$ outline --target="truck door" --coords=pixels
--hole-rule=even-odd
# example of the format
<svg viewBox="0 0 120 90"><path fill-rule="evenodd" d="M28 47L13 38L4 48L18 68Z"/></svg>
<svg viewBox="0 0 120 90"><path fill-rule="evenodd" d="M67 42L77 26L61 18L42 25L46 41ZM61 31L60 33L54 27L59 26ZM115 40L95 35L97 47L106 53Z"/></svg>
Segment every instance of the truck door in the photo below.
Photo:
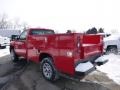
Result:
<svg viewBox="0 0 120 90"><path fill-rule="evenodd" d="M26 41L27 31L26 30L22 32L18 39L15 43L15 51L17 54L18 55L23 57L26 58L26 48L27 50L26 45Z"/></svg>
<svg viewBox="0 0 120 90"><path fill-rule="evenodd" d="M44 50L45 46L46 37L45 37L43 32L44 32L42 29L38 30L35 29L31 30L29 36L28 37L27 48L28 46L28 51L27 56L28 54L28 59L37 63L39 62L39 54L40 50Z"/></svg>

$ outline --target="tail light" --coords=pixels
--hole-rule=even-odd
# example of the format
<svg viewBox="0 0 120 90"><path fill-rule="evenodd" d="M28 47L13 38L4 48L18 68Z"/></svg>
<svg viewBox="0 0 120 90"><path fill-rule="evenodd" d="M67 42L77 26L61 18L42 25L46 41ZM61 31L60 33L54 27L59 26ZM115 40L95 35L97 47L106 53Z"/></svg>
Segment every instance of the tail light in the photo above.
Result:
<svg viewBox="0 0 120 90"><path fill-rule="evenodd" d="M100 43L103 43L103 36L100 36Z"/></svg>
<svg viewBox="0 0 120 90"><path fill-rule="evenodd" d="M100 36L100 49L102 54L103 52L103 48L104 44L103 40L103 36Z"/></svg>

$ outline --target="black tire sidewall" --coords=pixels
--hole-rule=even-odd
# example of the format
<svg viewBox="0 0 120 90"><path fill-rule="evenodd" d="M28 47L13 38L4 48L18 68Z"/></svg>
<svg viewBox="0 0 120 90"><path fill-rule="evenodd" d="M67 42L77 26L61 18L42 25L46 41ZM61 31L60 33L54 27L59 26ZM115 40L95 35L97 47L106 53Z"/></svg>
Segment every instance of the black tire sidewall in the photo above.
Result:
<svg viewBox="0 0 120 90"><path fill-rule="evenodd" d="M53 60L51 58L47 57L48 58L44 58L41 63L41 68L42 74L45 79L49 81L55 81L55 76L56 72L55 71L54 66L51 60ZM43 67L44 63L48 63L51 67L52 70L52 74L50 78L48 78L44 75L43 71Z"/></svg>
<svg viewBox="0 0 120 90"><path fill-rule="evenodd" d="M14 59L11 58L11 59L13 62L17 62L18 60L18 58L14 50L12 49L10 53L13 52L14 54Z"/></svg>
<svg viewBox="0 0 120 90"><path fill-rule="evenodd" d="M108 48L106 52L108 54L113 53L113 54L117 54L118 52L117 47L112 46ZM113 49L116 51L114 52L115 53L109 51L112 49Z"/></svg>

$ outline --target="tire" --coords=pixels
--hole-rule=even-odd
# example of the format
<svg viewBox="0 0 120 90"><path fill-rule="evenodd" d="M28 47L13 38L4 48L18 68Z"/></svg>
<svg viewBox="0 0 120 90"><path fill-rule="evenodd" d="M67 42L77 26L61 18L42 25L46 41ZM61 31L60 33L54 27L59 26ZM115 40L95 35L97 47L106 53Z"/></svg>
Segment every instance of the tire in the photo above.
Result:
<svg viewBox="0 0 120 90"><path fill-rule="evenodd" d="M45 79L49 81L56 81L58 79L58 75L56 69L55 70L54 66L52 62L52 58L48 57L45 58L44 57L41 63L41 68L42 74Z"/></svg>
<svg viewBox="0 0 120 90"><path fill-rule="evenodd" d="M7 48L5 47L7 46L1 46L0 48L3 49Z"/></svg>
<svg viewBox="0 0 120 90"><path fill-rule="evenodd" d="M19 61L18 60L18 57L13 49L10 51L10 56L12 61L15 62Z"/></svg>
<svg viewBox="0 0 120 90"><path fill-rule="evenodd" d="M107 48L106 53L107 54L113 53L114 54L118 54L118 50L116 46L111 46Z"/></svg>

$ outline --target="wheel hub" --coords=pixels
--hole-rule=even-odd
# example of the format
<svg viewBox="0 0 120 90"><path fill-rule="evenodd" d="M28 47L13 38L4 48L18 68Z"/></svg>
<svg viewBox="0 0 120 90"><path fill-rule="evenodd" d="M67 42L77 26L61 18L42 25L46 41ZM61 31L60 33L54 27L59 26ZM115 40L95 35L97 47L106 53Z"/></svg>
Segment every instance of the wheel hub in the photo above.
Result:
<svg viewBox="0 0 120 90"><path fill-rule="evenodd" d="M50 63L44 63L43 66L43 73L45 77L50 78L51 78L52 74L52 67L48 64Z"/></svg>

